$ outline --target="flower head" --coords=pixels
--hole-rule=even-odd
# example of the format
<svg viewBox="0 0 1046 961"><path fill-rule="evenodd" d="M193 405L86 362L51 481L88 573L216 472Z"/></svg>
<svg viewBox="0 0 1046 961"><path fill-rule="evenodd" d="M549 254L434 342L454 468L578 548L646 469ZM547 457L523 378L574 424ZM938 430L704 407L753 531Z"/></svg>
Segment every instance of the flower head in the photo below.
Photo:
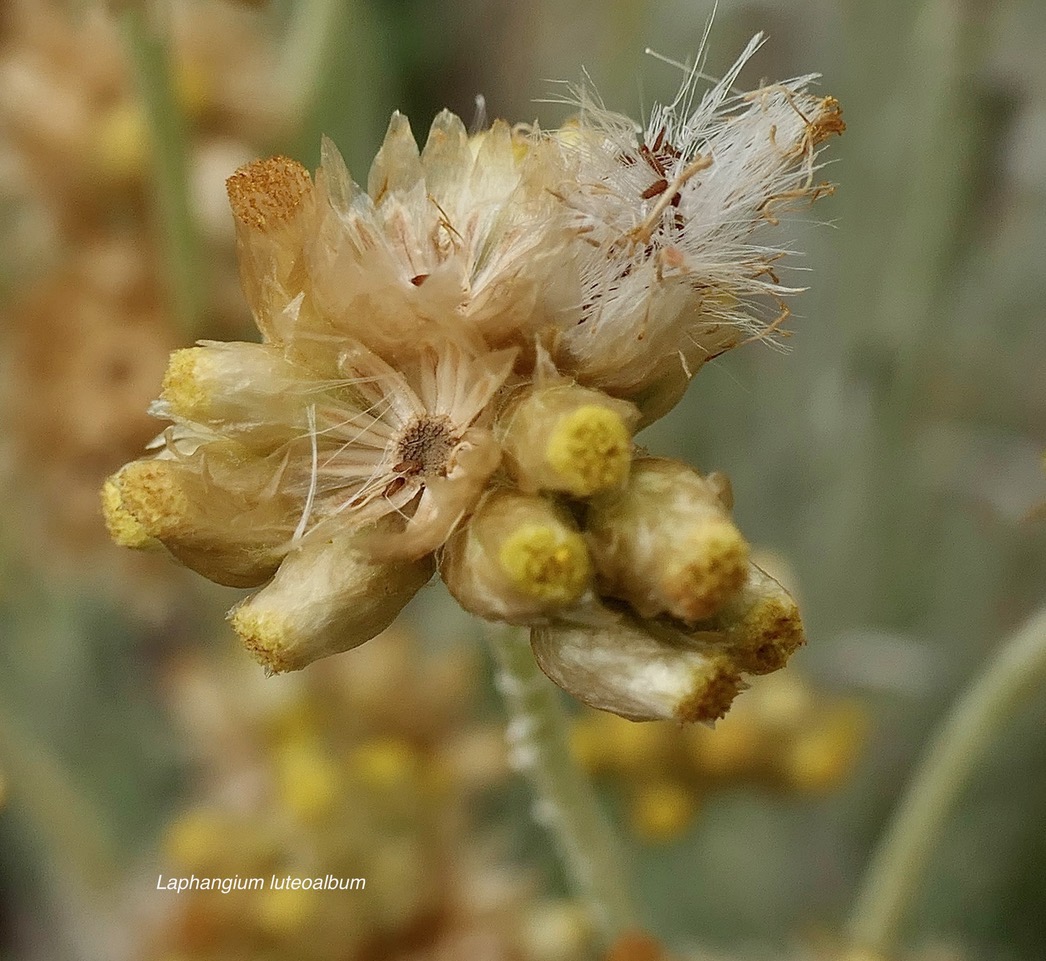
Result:
<svg viewBox="0 0 1046 961"><path fill-rule="evenodd" d="M807 93L809 77L737 95L736 75L762 42L755 38L727 76L698 99L693 71L673 102L656 108L642 131L580 90L577 117L557 132L497 122L474 136L449 112L439 114L420 150L405 117L395 114L363 188L353 181L334 145L325 140L315 180L299 163L280 157L249 163L228 180L245 292L263 339L262 344L206 344L174 353L154 413L172 421L154 458L127 466L109 482L104 499L111 530L124 543L160 541L183 562L220 583L265 587L230 615L247 646L273 671L292 669L356 645L384 628L436 567L461 605L484 618L533 627L533 651L548 676L589 703L634 719L710 720L723 715L749 675L779 668L804 638L794 603L778 584L748 563L748 547L731 519L727 484L679 463L634 455L633 432L671 407L702 362L748 338L770 334L780 321L764 315L790 293L773 269L783 251L761 239L783 210L830 191L814 182L819 145L842 126L836 101Z"/></svg>

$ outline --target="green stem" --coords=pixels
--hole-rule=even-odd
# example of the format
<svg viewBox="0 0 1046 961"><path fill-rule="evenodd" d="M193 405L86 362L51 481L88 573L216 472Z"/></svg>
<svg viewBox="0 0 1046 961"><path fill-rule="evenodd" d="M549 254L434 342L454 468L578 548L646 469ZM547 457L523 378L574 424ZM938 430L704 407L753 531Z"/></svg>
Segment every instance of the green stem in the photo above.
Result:
<svg viewBox="0 0 1046 961"><path fill-rule="evenodd" d="M289 26L278 68L279 80L277 87L286 98L291 117L300 117L311 108L326 72L326 66L336 44L339 21L344 12L345 0L300 0L293 9L293 16Z"/></svg>
<svg viewBox="0 0 1046 961"><path fill-rule="evenodd" d="M515 762L529 780L537 799L535 815L552 832L575 890L588 904L608 942L636 925L636 914L622 870L623 861L614 836L588 779L575 763L569 747L568 720L558 698L558 691L538 668L528 643L517 631L496 628L489 633L499 667L498 685L509 712L508 738Z"/></svg>
<svg viewBox="0 0 1046 961"><path fill-rule="evenodd" d="M877 847L862 882L848 928L850 937L856 947L885 956L895 949L905 912L911 905L948 814L991 739L1018 708L1046 684L1046 608L1042 609L1009 639L992 662L954 706L932 738L905 794Z"/></svg>
<svg viewBox="0 0 1046 961"><path fill-rule="evenodd" d="M188 338L197 339L206 293L204 269L188 191L187 133L172 82L169 55L163 38L151 25L146 12L132 7L123 13L123 29L147 123L156 207L168 279L169 296L175 316Z"/></svg>

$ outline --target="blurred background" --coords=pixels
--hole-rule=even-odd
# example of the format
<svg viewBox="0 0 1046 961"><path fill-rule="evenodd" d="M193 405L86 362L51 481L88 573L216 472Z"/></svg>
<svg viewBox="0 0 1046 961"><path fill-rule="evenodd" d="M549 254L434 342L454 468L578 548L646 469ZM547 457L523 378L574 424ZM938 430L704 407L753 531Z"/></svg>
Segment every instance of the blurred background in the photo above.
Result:
<svg viewBox="0 0 1046 961"><path fill-rule="evenodd" d="M316 166L320 133L330 134L362 181L393 109L409 114L419 139L444 105L471 122L481 93L489 116L556 125L566 117L555 82L589 74L609 107L637 117L678 89L680 70L643 54L646 47L683 62L698 52L711 0L158 0L144 15L130 3L0 1L0 511L0 957L23 961L107 958L308 961L415 958L562 961L591 957L592 934L503 754L501 714L480 632L436 587L423 591L391 634L290 678L265 679L222 620L240 593L211 586L164 559L110 546L98 510L98 486L161 429L146 413L173 347L253 335L239 290L224 180L243 161L281 151ZM827 151L838 193L778 230L796 248L786 279L803 287L783 350L758 342L704 367L681 405L639 439L656 452L730 474L741 528L801 600L811 641L786 670L747 693L716 731L637 726L575 711L574 747L624 838L647 928L683 951L693 944L722 958L779 958L789 951L831 951L870 851L934 723L1006 636L1045 600L1046 447L1046 6L1038 0L720 0L705 69L720 75L757 30L770 39L742 76L743 87L819 70L822 90L840 99L849 131ZM1046 690L1003 731L950 820L910 916L906 942L945 958L1035 961L1046 956ZM188 896L155 891L155 877L334 874L367 878L366 892L324 897L275 892Z"/></svg>

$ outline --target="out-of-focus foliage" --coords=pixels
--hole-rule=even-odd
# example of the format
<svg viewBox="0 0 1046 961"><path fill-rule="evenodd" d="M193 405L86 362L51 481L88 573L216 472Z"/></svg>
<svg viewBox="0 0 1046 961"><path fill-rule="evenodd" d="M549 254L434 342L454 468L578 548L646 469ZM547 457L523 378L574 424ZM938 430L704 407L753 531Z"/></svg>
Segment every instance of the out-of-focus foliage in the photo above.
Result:
<svg viewBox="0 0 1046 961"><path fill-rule="evenodd" d="M1046 8L1035 0L720 1L704 69L716 76L757 29L770 35L747 80L821 70L849 125L827 172L840 191L791 230L806 259L782 279L809 287L783 352L757 343L704 367L681 407L639 440L732 477L745 531L789 561L809 632L796 666L826 698L859 699L867 731L855 773L826 798L780 798L742 786L705 795L673 789L677 814L700 802L700 817L676 817L668 844L629 838L631 864L650 928L673 944L705 943L732 957L769 958L813 930L830 931L843 919L860 871L932 723L1001 639L1041 598L1046 569L1044 499L1046 236ZM696 54L712 4L607 0L497 2L417 0L155 0L160 34L173 37L174 95L184 116L204 303L199 330L185 331L172 314L145 119L121 29L91 0L11 0L0 5L0 351L2 510L0 528L0 951L15 959L118 958L127 947L112 904L144 892L175 865L155 845L179 805L211 795L216 781L191 762L192 741L169 715L175 663L189 651L207 685L273 710L281 695L225 666L235 644L214 632L235 591L204 591L158 557L127 557L105 543L93 489L155 431L142 411L156 393L166 351L201 336L242 336L244 319L222 181L243 160L281 150L314 165L322 129L331 135L360 179L394 107L424 126L444 105L469 118L481 92L489 116L561 122L556 79L577 80L583 63L609 106L631 112L679 86L680 70L642 55L646 45L681 62ZM991 754L949 827L912 916L911 943L954 942L965 959L1032 961L1045 953L1046 847L1038 814L1046 801L1046 696L1038 696ZM517 792L493 803L457 799L483 829L515 838L514 854L544 880L552 859ZM452 688L438 673L396 685L391 666L372 689L421 724ZM476 642L458 613L424 593L412 607L419 634L436 647ZM604 797L617 822L628 825L636 778L609 774ZM321 688L353 670L352 656L309 668L308 684ZM489 692L469 695L463 715L496 720ZM249 755L211 734L202 738L232 766ZM334 749L352 755L375 734L355 727Z"/></svg>

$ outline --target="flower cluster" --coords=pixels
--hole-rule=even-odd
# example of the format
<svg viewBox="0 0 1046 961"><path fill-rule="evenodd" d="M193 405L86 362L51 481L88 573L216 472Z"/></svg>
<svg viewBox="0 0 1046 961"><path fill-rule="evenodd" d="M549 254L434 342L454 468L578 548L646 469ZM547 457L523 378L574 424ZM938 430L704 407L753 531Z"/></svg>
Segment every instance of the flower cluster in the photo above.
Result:
<svg viewBox="0 0 1046 961"><path fill-rule="evenodd" d="M731 521L729 483L679 463L636 454L633 434L673 406L702 362L746 340L771 335L787 313L777 265L785 251L765 238L783 210L815 200L830 189L815 180L819 144L843 128L837 101L808 92L810 77L736 94L736 75L761 42L757 36L724 79L698 98L696 70L672 103L655 108L643 130L577 91L577 116L557 132L499 122L473 137L449 111L438 115L420 151L405 117L395 114L363 188L354 183L333 144L325 141L315 180L299 163L280 157L250 163L228 179L245 291L263 343L208 343L173 354L154 413L171 421L155 456L129 464L108 482L102 494L110 530L120 543L139 546L158 541L180 561L221 584L260 589L229 616L246 645L272 671L292 670L365 641L387 626L437 568L460 605L483 618L531 627L535 655L548 676L586 702L633 719L712 720L726 712L745 675L780 668L804 638L796 607L783 588L749 562L747 545Z"/></svg>

